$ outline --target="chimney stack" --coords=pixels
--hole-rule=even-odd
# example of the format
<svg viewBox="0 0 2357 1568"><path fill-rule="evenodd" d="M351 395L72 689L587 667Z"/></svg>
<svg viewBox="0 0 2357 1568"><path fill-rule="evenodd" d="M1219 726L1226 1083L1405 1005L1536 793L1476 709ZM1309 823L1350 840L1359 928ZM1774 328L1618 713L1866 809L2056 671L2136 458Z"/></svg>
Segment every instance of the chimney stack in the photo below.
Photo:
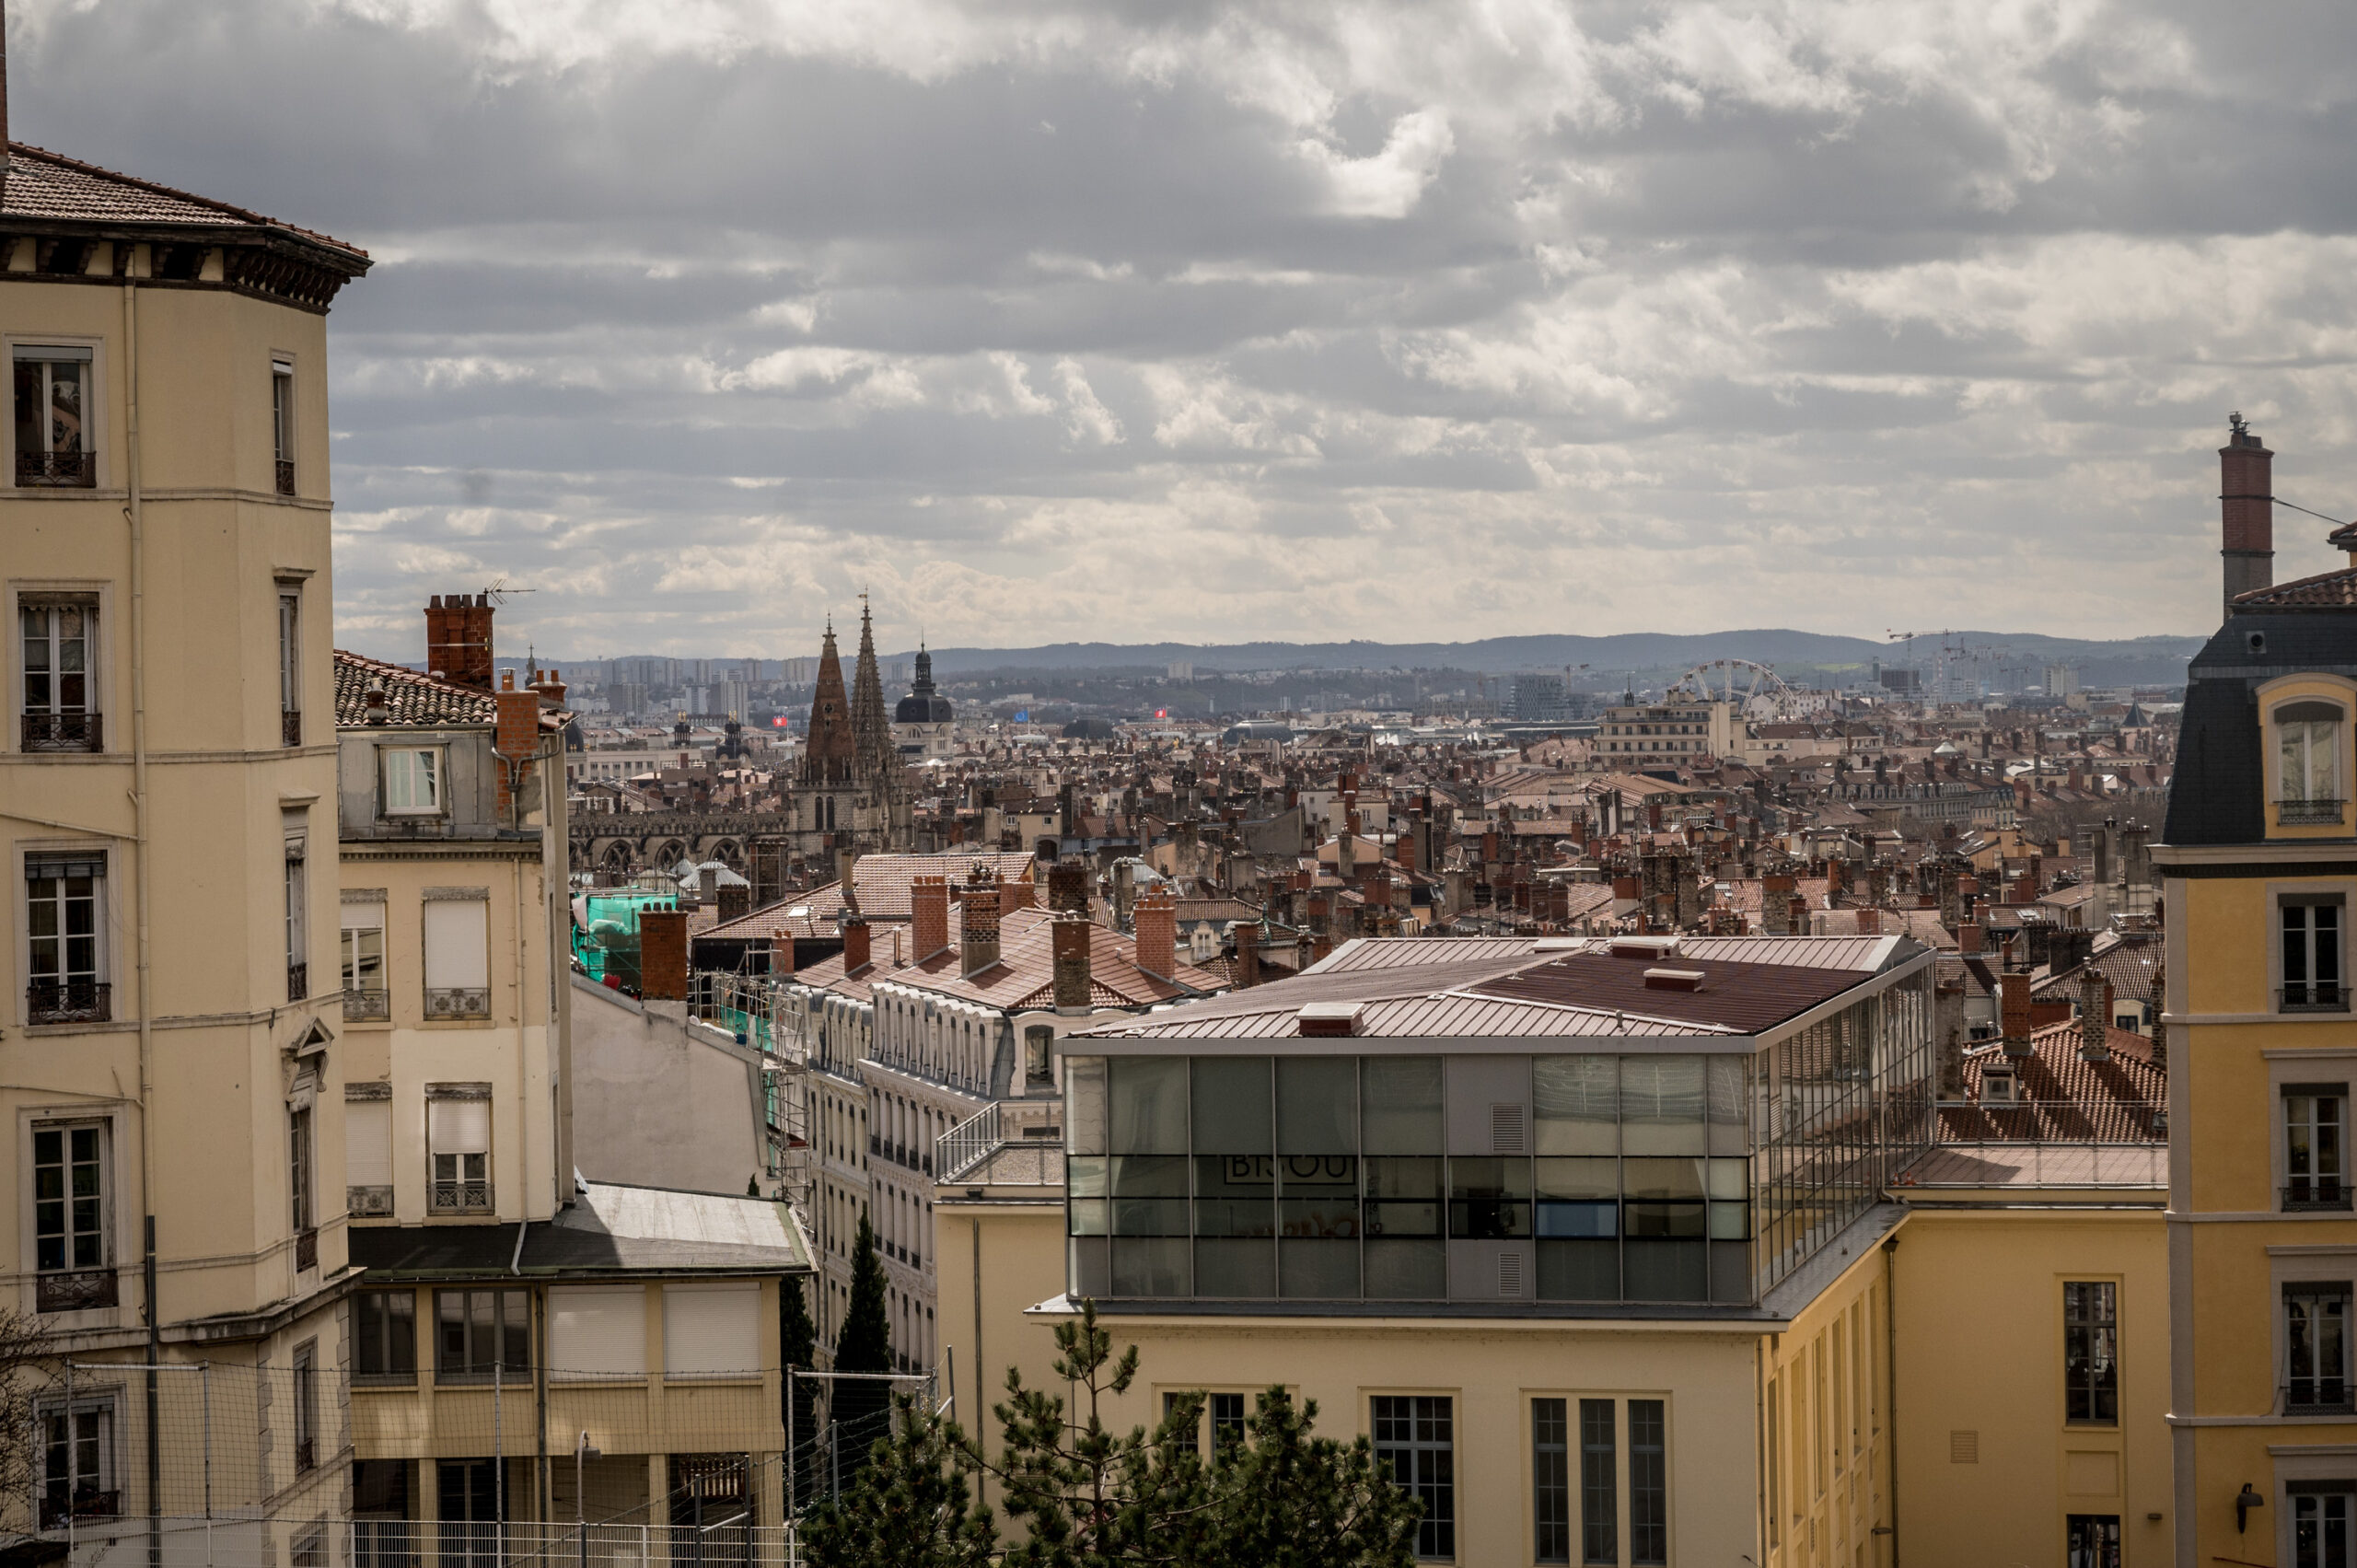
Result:
<svg viewBox="0 0 2357 1568"><path fill-rule="evenodd" d="M1089 879L1086 865L1077 861L1066 861L1051 865L1049 874L1048 907L1056 911L1086 913L1088 909Z"/></svg>
<svg viewBox="0 0 2357 1568"><path fill-rule="evenodd" d="M912 877L911 897L911 959L921 962L946 949L949 945L948 923L949 899L946 878L937 875L923 875Z"/></svg>
<svg viewBox="0 0 2357 1568"><path fill-rule="evenodd" d="M1260 982L1259 966L1261 928L1257 922L1239 922L1234 927L1237 952L1236 984L1237 989L1250 988Z"/></svg>
<svg viewBox="0 0 2357 1568"><path fill-rule="evenodd" d="M493 621L494 609L486 594L433 595L426 610L426 667L452 682L484 691L492 690L493 663Z"/></svg>
<svg viewBox="0 0 2357 1568"><path fill-rule="evenodd" d="M872 958L871 932L865 918L853 911L842 924L844 974L849 977L869 967Z"/></svg>
<svg viewBox="0 0 2357 1568"><path fill-rule="evenodd" d="M1090 1008L1092 997L1091 965L1091 944L1092 925L1084 914L1059 912L1051 923L1053 1003L1060 1013L1085 1013Z"/></svg>
<svg viewBox="0 0 2357 1568"><path fill-rule="evenodd" d="M969 978L998 963L1000 956L1000 891L996 874L987 866L977 865L970 875L961 899L961 974Z"/></svg>
<svg viewBox="0 0 2357 1568"><path fill-rule="evenodd" d="M1158 979L1170 980L1175 968L1176 918L1174 896L1167 888L1159 886L1144 890L1138 897L1134 909L1136 966L1143 971Z"/></svg>
<svg viewBox="0 0 2357 1568"><path fill-rule="evenodd" d="M2111 987L2093 966L2088 966L2080 976L2080 1059L2090 1063L2101 1063L2109 1060L2108 1040Z"/></svg>
<svg viewBox="0 0 2357 1568"><path fill-rule="evenodd" d="M796 971L795 959L795 937L790 929L780 927L772 932L770 940L770 971L772 977L780 979L791 978Z"/></svg>
<svg viewBox="0 0 2357 1568"><path fill-rule="evenodd" d="M2000 976L2001 1015L2003 1055L2012 1059L2026 1059L2034 1055L2031 1019L2031 976L2026 970L2010 970Z"/></svg>
<svg viewBox="0 0 2357 1568"><path fill-rule="evenodd" d="M2219 450L2221 464L2222 551L2225 615L2231 616L2237 595L2271 586L2272 539L2271 453L2247 426L2238 412L2231 415L2229 443Z"/></svg>
<svg viewBox="0 0 2357 1568"><path fill-rule="evenodd" d="M640 912L640 995L646 1000L685 1000L688 994L687 915L679 910L648 910Z"/></svg>

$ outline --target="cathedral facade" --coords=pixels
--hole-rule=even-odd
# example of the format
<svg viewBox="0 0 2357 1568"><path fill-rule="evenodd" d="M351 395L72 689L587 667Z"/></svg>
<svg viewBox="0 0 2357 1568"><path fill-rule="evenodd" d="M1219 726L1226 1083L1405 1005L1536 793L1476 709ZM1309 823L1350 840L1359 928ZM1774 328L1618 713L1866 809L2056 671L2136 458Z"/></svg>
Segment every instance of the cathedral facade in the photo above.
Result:
<svg viewBox="0 0 2357 1568"><path fill-rule="evenodd" d="M853 679L847 691L831 623L826 631L805 744L797 767L783 788L784 826L776 838L786 857L810 866L833 865L842 854L906 853L913 846L911 796L885 701L868 611L863 607L859 645Z"/></svg>

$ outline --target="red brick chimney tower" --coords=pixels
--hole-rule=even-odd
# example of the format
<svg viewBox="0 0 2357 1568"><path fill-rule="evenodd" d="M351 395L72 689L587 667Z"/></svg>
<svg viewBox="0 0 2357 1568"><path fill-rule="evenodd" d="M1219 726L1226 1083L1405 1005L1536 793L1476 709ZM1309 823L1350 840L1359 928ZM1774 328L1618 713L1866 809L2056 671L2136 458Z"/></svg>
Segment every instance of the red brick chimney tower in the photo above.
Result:
<svg viewBox="0 0 2357 1568"><path fill-rule="evenodd" d="M2236 595L2271 586L2272 537L2271 453L2247 425L2238 412L2231 415L2229 443L2218 450L2221 461L2222 550L2225 613L2230 616Z"/></svg>
<svg viewBox="0 0 2357 1568"><path fill-rule="evenodd" d="M454 682L487 691L493 688L493 620L494 610L487 594L433 595L425 610L427 669Z"/></svg>

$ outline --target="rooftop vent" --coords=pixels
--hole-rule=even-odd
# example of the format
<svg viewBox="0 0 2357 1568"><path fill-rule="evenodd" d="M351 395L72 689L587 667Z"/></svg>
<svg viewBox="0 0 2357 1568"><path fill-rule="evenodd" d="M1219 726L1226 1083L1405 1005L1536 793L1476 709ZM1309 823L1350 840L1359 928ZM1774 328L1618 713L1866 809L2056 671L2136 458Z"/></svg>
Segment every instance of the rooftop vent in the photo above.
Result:
<svg viewBox="0 0 2357 1568"><path fill-rule="evenodd" d="M1534 941L1532 949L1534 953L1570 953L1585 951L1588 947L1588 940L1581 937L1557 936L1538 938Z"/></svg>
<svg viewBox="0 0 2357 1568"><path fill-rule="evenodd" d="M1608 950L1615 958L1653 959L1658 961L1676 956L1678 949L1678 938L1674 935L1649 936L1629 935L1611 938Z"/></svg>
<svg viewBox="0 0 2357 1568"><path fill-rule="evenodd" d="M1647 969L1643 974L1646 988L1691 992L1700 990L1705 977L1702 970L1655 967Z"/></svg>
<svg viewBox="0 0 2357 1568"><path fill-rule="evenodd" d="M1296 1012L1300 1036L1315 1038L1346 1038L1357 1035L1363 1004L1352 1002L1306 1003Z"/></svg>

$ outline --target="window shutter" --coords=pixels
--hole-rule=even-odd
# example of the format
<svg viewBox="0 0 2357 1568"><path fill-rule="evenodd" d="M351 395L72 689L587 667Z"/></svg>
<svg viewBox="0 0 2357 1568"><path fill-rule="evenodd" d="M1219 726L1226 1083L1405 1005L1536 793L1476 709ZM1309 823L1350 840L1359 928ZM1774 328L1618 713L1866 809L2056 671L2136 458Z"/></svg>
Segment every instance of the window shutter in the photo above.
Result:
<svg viewBox="0 0 2357 1568"><path fill-rule="evenodd" d="M625 1289L570 1287L552 1287L549 1293L551 1377L643 1376L646 1374L645 1332L646 1295L643 1286Z"/></svg>
<svg viewBox="0 0 2357 1568"><path fill-rule="evenodd" d="M488 1154L491 1102L485 1098L436 1098L428 1100L428 1135L430 1151L435 1154Z"/></svg>
<svg viewBox="0 0 2357 1568"><path fill-rule="evenodd" d="M348 1186L380 1187L392 1185L390 1105L386 1099L345 1102L345 1142Z"/></svg>
<svg viewBox="0 0 2357 1568"><path fill-rule="evenodd" d="M385 925L386 904L381 901L354 902L347 901L342 905L341 925L344 930L382 930Z"/></svg>
<svg viewBox="0 0 2357 1568"><path fill-rule="evenodd" d="M479 989L488 986L487 902L476 900L436 900L424 904L424 954L425 985L429 990Z"/></svg>
<svg viewBox="0 0 2357 1568"><path fill-rule="evenodd" d="M759 1284L733 1283L715 1285L664 1285L665 1374L673 1377L754 1373L759 1369Z"/></svg>

